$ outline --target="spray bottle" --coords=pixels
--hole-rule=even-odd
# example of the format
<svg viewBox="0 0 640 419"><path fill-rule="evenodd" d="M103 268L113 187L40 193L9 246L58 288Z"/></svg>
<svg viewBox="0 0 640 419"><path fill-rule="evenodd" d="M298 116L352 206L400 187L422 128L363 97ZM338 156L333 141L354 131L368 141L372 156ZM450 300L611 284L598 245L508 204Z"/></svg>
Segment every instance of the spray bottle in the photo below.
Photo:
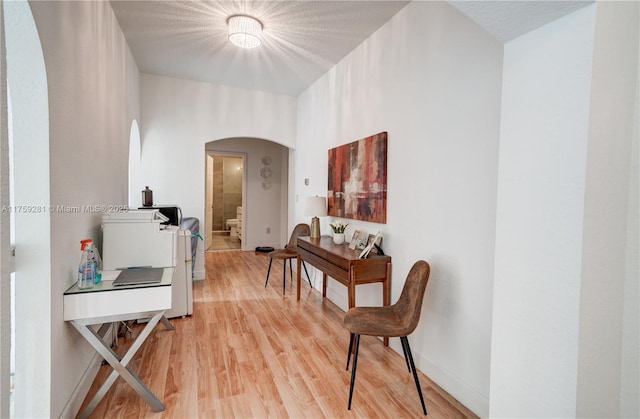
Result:
<svg viewBox="0 0 640 419"><path fill-rule="evenodd" d="M81 248L82 254L78 269L78 273L77 284L79 289L88 289L93 287L94 283L96 269L95 260L92 250L92 239L86 239L81 241Z"/></svg>

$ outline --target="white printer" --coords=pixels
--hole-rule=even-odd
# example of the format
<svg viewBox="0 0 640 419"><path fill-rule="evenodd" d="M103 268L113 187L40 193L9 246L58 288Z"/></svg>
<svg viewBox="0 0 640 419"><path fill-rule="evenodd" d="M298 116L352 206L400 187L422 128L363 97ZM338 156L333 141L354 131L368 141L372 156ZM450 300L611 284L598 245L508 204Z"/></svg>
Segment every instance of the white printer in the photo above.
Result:
<svg viewBox="0 0 640 419"><path fill-rule="evenodd" d="M172 285L172 308L165 313L166 318L187 316L193 314L191 247L191 234L189 230L181 230L176 226L161 224L167 219L157 210L132 210L127 212L104 214L102 218L103 240L102 258L104 270L117 270L135 267L167 267L172 266L176 267Z"/></svg>

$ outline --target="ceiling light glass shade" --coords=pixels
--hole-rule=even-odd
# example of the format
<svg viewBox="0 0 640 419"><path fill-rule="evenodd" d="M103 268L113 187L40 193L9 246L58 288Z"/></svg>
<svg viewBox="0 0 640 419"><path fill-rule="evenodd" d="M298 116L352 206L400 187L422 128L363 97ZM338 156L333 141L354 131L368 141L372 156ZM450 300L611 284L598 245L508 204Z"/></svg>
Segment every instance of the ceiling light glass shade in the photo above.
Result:
<svg viewBox="0 0 640 419"><path fill-rule="evenodd" d="M254 48L260 46L262 42L261 41L262 26L261 22L251 17L243 15L230 16L227 22L228 23L229 33L228 38L230 42L239 47L244 48Z"/></svg>

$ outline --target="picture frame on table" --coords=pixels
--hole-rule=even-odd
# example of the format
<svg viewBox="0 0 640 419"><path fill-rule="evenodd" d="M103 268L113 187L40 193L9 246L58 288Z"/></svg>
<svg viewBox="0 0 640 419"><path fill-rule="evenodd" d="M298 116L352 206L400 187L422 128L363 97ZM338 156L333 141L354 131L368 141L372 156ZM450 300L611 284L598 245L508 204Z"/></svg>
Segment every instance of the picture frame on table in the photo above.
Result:
<svg viewBox="0 0 640 419"><path fill-rule="evenodd" d="M378 244L378 246L380 246L382 237L382 235L381 231L378 231L376 235L369 235L366 246L362 251L359 256L360 259L366 258L372 250L372 249L376 249L375 248L374 244Z"/></svg>
<svg viewBox="0 0 640 419"><path fill-rule="evenodd" d="M349 243L349 248L353 250L355 250L358 246L358 244L362 242L363 234L363 232L359 230L355 230L352 237L351 241Z"/></svg>
<svg viewBox="0 0 640 419"><path fill-rule="evenodd" d="M373 246L372 244L370 252L376 254L378 254L378 249L374 246L376 245L381 248L382 239L382 235L379 231L378 234L374 235L375 234L369 234L368 237L367 242L367 246L372 243L376 243Z"/></svg>

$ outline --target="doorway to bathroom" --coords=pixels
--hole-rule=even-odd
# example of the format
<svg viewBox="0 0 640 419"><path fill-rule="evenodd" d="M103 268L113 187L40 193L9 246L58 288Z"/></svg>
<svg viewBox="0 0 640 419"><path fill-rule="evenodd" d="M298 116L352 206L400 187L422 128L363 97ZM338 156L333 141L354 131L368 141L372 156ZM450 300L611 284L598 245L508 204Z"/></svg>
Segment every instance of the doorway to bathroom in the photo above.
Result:
<svg viewBox="0 0 640 419"><path fill-rule="evenodd" d="M206 215L208 229L205 243L207 251L213 251L241 249L243 237L243 202L245 155L236 153L207 152L206 167Z"/></svg>

